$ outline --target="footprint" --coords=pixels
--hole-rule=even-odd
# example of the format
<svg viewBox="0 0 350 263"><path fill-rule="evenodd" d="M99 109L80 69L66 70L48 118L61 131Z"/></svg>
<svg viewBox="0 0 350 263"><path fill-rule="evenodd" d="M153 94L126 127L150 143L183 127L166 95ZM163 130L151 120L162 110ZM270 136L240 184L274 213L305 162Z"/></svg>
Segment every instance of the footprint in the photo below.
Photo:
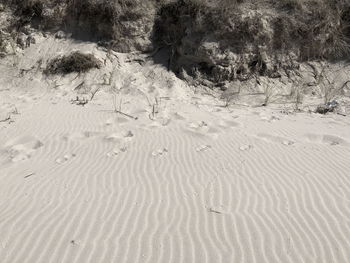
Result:
<svg viewBox="0 0 350 263"><path fill-rule="evenodd" d="M281 119L273 115L267 115L263 113L260 113L259 116L262 121L273 122L279 120Z"/></svg>
<svg viewBox="0 0 350 263"><path fill-rule="evenodd" d="M157 119L155 119L148 125L143 126L144 129L147 130L152 130L168 126L171 122L171 119L167 117Z"/></svg>
<svg viewBox="0 0 350 263"><path fill-rule="evenodd" d="M124 124L129 122L129 120L127 118L120 116L112 118L108 119L105 123L105 126L111 126L115 124Z"/></svg>
<svg viewBox="0 0 350 263"><path fill-rule="evenodd" d="M97 136L101 134L98 132L94 132L86 131L84 132L75 132L67 134L63 136L63 139L67 141L72 140L82 140L92 138Z"/></svg>
<svg viewBox="0 0 350 263"><path fill-rule="evenodd" d="M67 154L62 157L56 159L55 161L57 164L61 164L65 163L71 159L77 156L75 155L77 154L72 153L74 154Z"/></svg>
<svg viewBox="0 0 350 263"><path fill-rule="evenodd" d="M152 152L151 155L154 157L165 155L168 153L168 149L166 148L162 148L164 149L159 149Z"/></svg>
<svg viewBox="0 0 350 263"><path fill-rule="evenodd" d="M173 114L174 119L177 120L181 120L182 121L187 119L180 114L176 112L176 113Z"/></svg>
<svg viewBox="0 0 350 263"><path fill-rule="evenodd" d="M196 151L199 152L201 152L209 150L211 147L210 145L201 145L197 147L196 146Z"/></svg>
<svg viewBox="0 0 350 263"><path fill-rule="evenodd" d="M108 143L112 143L115 145L114 146L113 150L107 153L107 157L111 157L116 156L127 151L128 147L129 142L130 143L134 136L133 132L129 130L125 130L118 132L112 133L104 137L104 140L108 142Z"/></svg>
<svg viewBox="0 0 350 263"><path fill-rule="evenodd" d="M209 126L206 122L202 121L198 121L200 122L194 122L190 123L188 129L187 127L186 132L190 133L191 135L200 136L207 136L212 138L213 139L217 139L219 136L220 130L219 130L216 128Z"/></svg>
<svg viewBox="0 0 350 263"><path fill-rule="evenodd" d="M242 151L246 151L251 149L254 147L251 145L243 145L238 148Z"/></svg>
<svg viewBox="0 0 350 263"><path fill-rule="evenodd" d="M189 124L189 128L193 130L205 130L209 129L209 127L207 123L203 121L199 121L197 122L193 122Z"/></svg>
<svg viewBox="0 0 350 263"><path fill-rule="evenodd" d="M126 142L131 141L132 137L134 137L134 136L133 132L129 130L125 130L125 131L118 132L107 135L104 139L108 141L122 142L122 141Z"/></svg>
<svg viewBox="0 0 350 263"><path fill-rule="evenodd" d="M266 141L272 142L275 143L279 143L288 146L295 144L295 141L291 140L278 136L263 133L259 133L258 135L257 133L257 137Z"/></svg>
<svg viewBox="0 0 350 263"><path fill-rule="evenodd" d="M333 146L337 145L346 146L350 146L349 142L348 142L344 139L340 137L332 135L328 135L310 134L306 134L305 137L309 142L316 143L322 143Z"/></svg>
<svg viewBox="0 0 350 263"><path fill-rule="evenodd" d="M113 157L118 155L127 151L127 147L126 146L122 146L120 147L116 147L111 151L107 153L107 157Z"/></svg>
<svg viewBox="0 0 350 263"><path fill-rule="evenodd" d="M236 127L234 128L238 127L241 127L242 126L241 123L236 122L231 120L225 120L227 121L223 121L226 123L227 127Z"/></svg>
<svg viewBox="0 0 350 263"><path fill-rule="evenodd" d="M24 161L31 158L34 155L35 151L43 146L43 143L39 140L34 137L28 136L29 137L24 137L15 139L7 142L5 145L5 149L9 155L9 159L13 162L17 162Z"/></svg>
<svg viewBox="0 0 350 263"><path fill-rule="evenodd" d="M284 145L289 146L294 144L296 142L288 140L286 139L287 140L283 140L282 143Z"/></svg>
<svg viewBox="0 0 350 263"><path fill-rule="evenodd" d="M162 126L167 126L171 123L171 119L167 117L165 117L159 120L159 121Z"/></svg>
<svg viewBox="0 0 350 263"><path fill-rule="evenodd" d="M322 141L327 144L335 146L334 145L350 146L349 145L349 143L345 140L337 136L329 135L324 135Z"/></svg>
<svg viewBox="0 0 350 263"><path fill-rule="evenodd" d="M242 127L242 124L238 122L231 120L221 120L218 122L218 126L222 127L223 128L235 128Z"/></svg>

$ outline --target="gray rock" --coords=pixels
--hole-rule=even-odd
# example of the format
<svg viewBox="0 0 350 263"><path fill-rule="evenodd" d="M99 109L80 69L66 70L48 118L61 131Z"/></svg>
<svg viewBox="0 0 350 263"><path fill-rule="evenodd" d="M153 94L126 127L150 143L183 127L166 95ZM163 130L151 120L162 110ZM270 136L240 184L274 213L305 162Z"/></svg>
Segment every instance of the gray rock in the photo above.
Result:
<svg viewBox="0 0 350 263"><path fill-rule="evenodd" d="M57 33L56 31L55 38L58 39L66 39L67 37L66 33L62 31L58 31Z"/></svg>
<svg viewBox="0 0 350 263"><path fill-rule="evenodd" d="M16 42L18 46L22 49L25 49L26 47L26 43L27 37L24 33L20 33L17 38Z"/></svg>
<svg viewBox="0 0 350 263"><path fill-rule="evenodd" d="M323 105L319 105L316 109L316 113L325 114L329 112L333 112L338 108L339 104L338 102L333 100L333 101L327 103Z"/></svg>

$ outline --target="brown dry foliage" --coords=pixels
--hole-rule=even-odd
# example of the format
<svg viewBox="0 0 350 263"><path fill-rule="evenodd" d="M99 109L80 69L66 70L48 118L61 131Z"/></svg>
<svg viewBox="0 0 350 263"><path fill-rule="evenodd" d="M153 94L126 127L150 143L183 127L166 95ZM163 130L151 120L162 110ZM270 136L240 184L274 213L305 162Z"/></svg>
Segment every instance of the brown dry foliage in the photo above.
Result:
<svg viewBox="0 0 350 263"><path fill-rule="evenodd" d="M93 55L89 54L84 54L80 52L74 52L70 54L62 57L58 57L51 60L44 71L45 74L67 74L75 72L80 73L86 72L94 68L100 68L100 63Z"/></svg>

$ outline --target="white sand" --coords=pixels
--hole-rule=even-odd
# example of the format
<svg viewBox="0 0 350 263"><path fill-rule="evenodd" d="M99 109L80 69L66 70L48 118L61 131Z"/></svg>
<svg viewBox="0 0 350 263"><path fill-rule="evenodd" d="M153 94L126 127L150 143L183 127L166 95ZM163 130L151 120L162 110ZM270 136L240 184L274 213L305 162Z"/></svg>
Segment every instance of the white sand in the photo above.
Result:
<svg viewBox="0 0 350 263"><path fill-rule="evenodd" d="M277 107L259 108L233 106L229 109L216 106L222 102L196 93L189 87L159 66L148 64L139 67L137 63L123 63L127 55L117 55L112 62L107 60L106 67L75 79L75 74L62 78L56 77L47 81L40 72L33 69L18 79L18 73L7 65L15 60L11 58L0 63L0 121L10 116L10 120L0 123L0 263L143 262L306 262L350 262L350 118L332 114L327 116L305 113L284 115ZM78 44L48 39L27 50L25 56L18 58L18 68L30 69L41 56L45 61L56 54L78 48L93 52L103 60L105 54L92 45ZM70 103L78 94L72 90L84 80L89 88L103 82L103 75L114 69L113 88L105 85L92 101L83 107ZM137 120L114 113L114 104L124 112L138 118ZM157 114L152 115L152 108L155 98L166 97L159 102Z"/></svg>

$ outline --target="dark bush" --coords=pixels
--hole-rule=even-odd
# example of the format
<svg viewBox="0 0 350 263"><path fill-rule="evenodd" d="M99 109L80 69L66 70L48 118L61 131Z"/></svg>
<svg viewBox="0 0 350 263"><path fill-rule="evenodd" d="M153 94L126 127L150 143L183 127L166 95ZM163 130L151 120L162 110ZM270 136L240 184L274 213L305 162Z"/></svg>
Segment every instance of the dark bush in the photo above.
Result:
<svg viewBox="0 0 350 263"><path fill-rule="evenodd" d="M91 69L96 68L100 68L100 63L93 55L89 54L84 54L80 52L75 52L66 56L55 58L49 62L44 72L46 74L68 74L74 72L80 73L89 71Z"/></svg>

